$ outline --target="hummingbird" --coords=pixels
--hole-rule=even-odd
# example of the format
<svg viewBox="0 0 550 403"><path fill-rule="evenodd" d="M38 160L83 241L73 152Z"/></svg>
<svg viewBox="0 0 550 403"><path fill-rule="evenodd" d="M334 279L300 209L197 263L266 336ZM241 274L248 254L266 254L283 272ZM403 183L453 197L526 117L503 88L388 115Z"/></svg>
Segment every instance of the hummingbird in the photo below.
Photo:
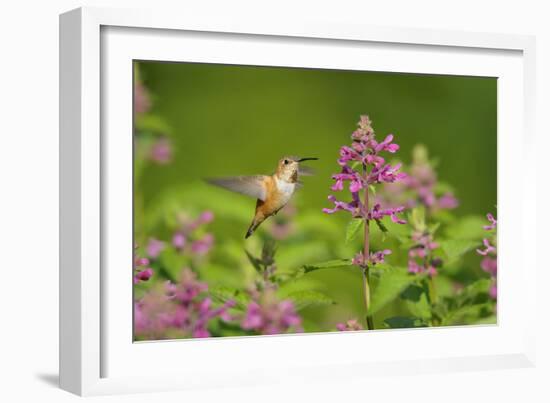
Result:
<svg viewBox="0 0 550 403"><path fill-rule="evenodd" d="M240 176L205 179L209 183L242 194L252 197L257 199L254 217L245 235L245 239L251 236L261 223L271 216L276 214L280 210L288 203L295 191L300 185L298 179L300 175L311 175L312 171L306 167L300 166L300 162L319 159L312 157L303 158L293 157L284 157L279 160L275 173L272 175L262 175Z"/></svg>

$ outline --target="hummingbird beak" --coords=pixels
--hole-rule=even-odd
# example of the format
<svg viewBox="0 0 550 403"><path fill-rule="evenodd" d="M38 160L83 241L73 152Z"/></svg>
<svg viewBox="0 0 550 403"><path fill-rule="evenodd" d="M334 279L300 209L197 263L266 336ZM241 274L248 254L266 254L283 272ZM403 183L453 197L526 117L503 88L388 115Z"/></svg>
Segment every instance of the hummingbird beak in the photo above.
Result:
<svg viewBox="0 0 550 403"><path fill-rule="evenodd" d="M312 157L308 157L306 158L301 158L297 160L297 162L301 162L311 160L317 160L320 158Z"/></svg>

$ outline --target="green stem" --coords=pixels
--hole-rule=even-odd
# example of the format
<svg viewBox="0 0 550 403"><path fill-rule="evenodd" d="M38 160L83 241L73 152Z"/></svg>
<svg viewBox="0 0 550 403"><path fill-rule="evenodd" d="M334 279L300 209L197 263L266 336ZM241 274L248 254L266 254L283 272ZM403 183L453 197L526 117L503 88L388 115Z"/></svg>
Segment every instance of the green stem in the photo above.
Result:
<svg viewBox="0 0 550 403"><path fill-rule="evenodd" d="M367 327L370 331L374 329L373 316L369 315L370 303L370 288L369 269L366 264L365 267L362 271L363 278L364 300L365 304ZM370 255L370 245L369 220L365 216L364 240L363 255L366 262ZM368 211L369 205L369 191L368 186L365 188L364 203L364 207L366 211ZM363 164L363 174L366 183L367 175L367 168L365 164Z"/></svg>

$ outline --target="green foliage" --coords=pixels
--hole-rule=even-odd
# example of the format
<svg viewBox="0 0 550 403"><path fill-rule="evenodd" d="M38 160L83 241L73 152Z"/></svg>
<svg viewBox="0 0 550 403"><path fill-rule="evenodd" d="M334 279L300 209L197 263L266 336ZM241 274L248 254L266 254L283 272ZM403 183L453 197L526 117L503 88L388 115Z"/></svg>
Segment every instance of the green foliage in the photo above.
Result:
<svg viewBox="0 0 550 403"><path fill-rule="evenodd" d="M469 252L480 244L473 241L457 239L458 240L447 240L440 242L440 246L445 254L447 264L453 264L465 254Z"/></svg>
<svg viewBox="0 0 550 403"><path fill-rule="evenodd" d="M321 292L313 290L309 290L295 291L288 293L283 290L279 294L280 299L290 299L294 304L295 308L299 311L307 307L314 306L319 306L332 305L337 303L325 294Z"/></svg>
<svg viewBox="0 0 550 403"><path fill-rule="evenodd" d="M434 191L438 196L455 189L461 205L457 210L428 211L418 207L407 212L408 225L400 225L385 219L371 224L371 251L392 249L386 263L371 267L371 310L377 323L393 328L483 323L496 323L496 303L487 296L491 281L479 267L480 257L473 252L486 234L484 213L492 210L496 199L496 153L486 152L495 147L496 81L469 77L445 77L362 73L344 74L340 72L210 65L140 63L144 71L139 76L150 91L153 107L150 112L136 117L135 128L139 137L134 154L134 221L136 241L142 250L150 236L164 241L168 246L150 265L156 273L149 282L135 285L137 299L166 280L177 281L184 267L190 267L201 281L207 282L214 304L236 301L235 311L242 315L251 299L250 288L263 283L265 270L275 261L275 274L267 276L278 288L278 297L291 299L300 311L305 331L324 331L334 329L335 323L355 317L364 318L360 269L351 264L351 257L361 249L363 221L359 219L348 220L343 214L323 215L337 148L349 139L350 120L367 110L376 122L379 135L399 127L399 157L406 166L412 149L416 160L428 160L428 154L438 156L438 177L449 179L448 183L438 180ZM255 200L207 185L203 177L271 173L278 158L287 152L320 157L317 176L304 178L304 188L293 197L296 215L283 219L292 227L288 234L272 244L275 217L269 218L250 239L242 239L254 212ZM171 238L180 225L177 216L183 213L195 217L205 210L212 210L216 218L208 229L215 237L213 249L207 257L192 257L169 246ZM407 252L414 243L411 239L413 229L431 232L439 246L433 253L443 261L434 280L438 298L433 304L430 300L424 277L407 273ZM170 136L175 156L170 165L154 165L148 159L151 145L160 136ZM217 321L210 330L216 336L253 334L234 324ZM370 186L372 196L383 196L383 188ZM325 99L347 100L338 109ZM385 113L389 104L401 111L398 115ZM448 138L462 138L450 150ZM273 110L282 119L265 119ZM365 90L374 91L376 97L364 97ZM457 164L468 158L477 164ZM251 91L268 95L251 98ZM318 97L323 91L336 97ZM428 146L413 147L419 140Z"/></svg>
<svg viewBox="0 0 550 403"><path fill-rule="evenodd" d="M345 243L349 243L354 240L364 226L364 220L356 218L350 220L346 228L346 232Z"/></svg>
<svg viewBox="0 0 550 403"><path fill-rule="evenodd" d="M402 267L394 267L385 270L383 275L380 276L371 297L371 305L368 313L372 315L399 296L402 291L413 282L416 281L416 277L408 273L406 268Z"/></svg>
<svg viewBox="0 0 550 403"><path fill-rule="evenodd" d="M314 264L306 265L302 267L304 273L309 273L313 271L324 269L337 269L345 267L349 267L352 266L351 259L337 259Z"/></svg>
<svg viewBox="0 0 550 403"><path fill-rule="evenodd" d="M166 123L164 119L157 115L149 114L143 115L137 115L135 122L135 129L142 132L148 132L158 134L167 135L171 134L172 130L168 124Z"/></svg>
<svg viewBox="0 0 550 403"><path fill-rule="evenodd" d="M212 287L209 287L209 292L212 297L215 301L223 304L228 301L233 301L236 303L235 307L239 310L244 311L246 307L250 301L250 296L245 293L240 289L223 286L216 286Z"/></svg>
<svg viewBox="0 0 550 403"><path fill-rule="evenodd" d="M391 317L384 320L384 323L390 328L394 329L405 328L424 327L427 325L420 318L411 317L395 316L397 317Z"/></svg>

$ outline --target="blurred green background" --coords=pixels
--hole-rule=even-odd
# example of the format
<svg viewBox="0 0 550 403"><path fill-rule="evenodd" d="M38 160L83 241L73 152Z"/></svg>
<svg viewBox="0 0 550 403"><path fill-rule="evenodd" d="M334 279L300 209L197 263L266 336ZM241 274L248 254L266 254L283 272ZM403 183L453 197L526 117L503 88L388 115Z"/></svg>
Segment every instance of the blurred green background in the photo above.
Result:
<svg viewBox="0 0 550 403"><path fill-rule="evenodd" d="M318 168L319 176L307 180L308 185L302 196L309 206L324 207L330 176L337 168L335 161L340 145L347 144L360 114L369 114L379 137L392 132L401 148L397 156L406 163L410 161L412 147L419 142L427 145L431 156L439 160L438 171L440 178L454 185L460 202L459 213L484 213L496 203L496 101L497 79L491 78L305 69L180 63L139 62L141 76L153 99L152 111L164 117L174 131L175 159L171 165L149 169L142 180L147 202L159 189L209 176L270 173L282 155L317 156L321 162L311 164Z"/></svg>
<svg viewBox="0 0 550 403"><path fill-rule="evenodd" d="M301 245L291 242L279 246L280 266L291 266L333 258L346 258L358 248L345 247L326 250L326 238L319 242L314 237L342 238L349 217L344 213L327 216L320 210L331 206L327 199L332 183L330 176L338 170L337 159L340 146L350 143L350 136L361 114L369 114L379 139L392 132L401 147L395 158L409 164L413 146L420 143L427 146L431 157L437 162L438 178L452 185L460 204L456 212L458 216L482 215L495 209L497 194L497 135L497 80L492 78L244 66L156 62L137 62L141 81L150 93L153 114L160 116L168 124L173 147L173 161L166 165L151 165L141 172L136 188L136 227L139 233L141 220L147 215L172 214L181 207L194 211L203 208L211 208L217 214L213 229L218 244L231 245L235 266L247 261L237 256L243 249L258 250L261 234L245 242L244 234L253 214L255 201L205 184L201 178L222 176L272 173L279 159L287 154L321 159L307 164L316 168L318 175L304 179L305 187L295 196L299 219L312 225L323 221L326 232L310 232L308 245ZM312 274L310 279L340 303L337 307L312 308L303 315L306 321L323 321L324 327L334 327L334 320L362 316L360 274L352 269L339 273L321 271ZM203 271L208 281L243 283L240 269L213 265L210 271ZM169 239L169 228L162 229L155 235ZM241 206L237 213L232 204Z"/></svg>

